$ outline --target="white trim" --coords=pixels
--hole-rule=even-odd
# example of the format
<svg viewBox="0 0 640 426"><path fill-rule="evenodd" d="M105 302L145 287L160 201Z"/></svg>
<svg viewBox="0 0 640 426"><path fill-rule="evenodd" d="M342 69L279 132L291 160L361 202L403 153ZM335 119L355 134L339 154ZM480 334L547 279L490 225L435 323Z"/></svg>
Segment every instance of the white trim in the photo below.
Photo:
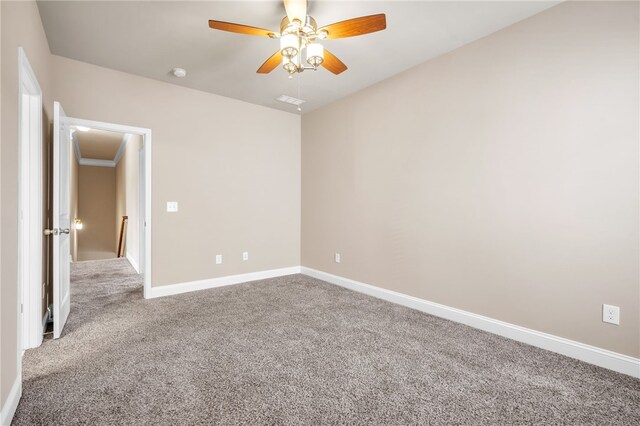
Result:
<svg viewBox="0 0 640 426"><path fill-rule="evenodd" d="M17 324L18 359L17 372L21 375L21 359L23 350L40 346L43 339L43 331L39 320L41 310L43 273L42 264L43 231L42 208L43 193L42 178L43 153L42 148L42 91L24 49L19 46L18 51L18 133L19 147L18 212L18 313ZM27 118L28 122L22 121Z"/></svg>
<svg viewBox="0 0 640 426"><path fill-rule="evenodd" d="M82 155L80 150L78 138L76 133L74 131L71 135L71 137L74 149L76 155L76 159L79 163L82 158Z"/></svg>
<svg viewBox="0 0 640 426"><path fill-rule="evenodd" d="M72 121L71 126L81 126L99 130L104 130L121 133L141 134L145 134L149 129L125 125L103 122L78 118L68 118Z"/></svg>
<svg viewBox="0 0 640 426"><path fill-rule="evenodd" d="M146 165L144 153L145 154L144 144L139 147L138 154L138 201L137 199L138 217L138 254L137 258L139 263L138 268L138 272L140 273L144 270L146 257L145 252L145 220L146 216L145 211L145 173Z"/></svg>
<svg viewBox="0 0 640 426"><path fill-rule="evenodd" d="M20 400L22 393L22 385L21 376L18 376L15 380L12 386L8 396L5 403L2 407L0 411L0 425L5 426L10 425Z"/></svg>
<svg viewBox="0 0 640 426"><path fill-rule="evenodd" d="M82 166L87 166L108 167L112 167L110 168L116 167L116 163L112 160L89 159L84 157L79 159L79 164Z"/></svg>
<svg viewBox="0 0 640 426"><path fill-rule="evenodd" d="M152 275L151 260L152 238L151 234L152 228L151 229L152 220L151 218L152 202L152 135L151 130L147 129L143 139L144 171L145 178L144 181L144 221L139 225L144 226L144 259L143 263L144 285L144 298L148 298L152 297L151 290L151 279ZM139 244L143 242L141 240Z"/></svg>
<svg viewBox="0 0 640 426"><path fill-rule="evenodd" d="M140 269L137 263L131 254L127 251L126 254L126 258L137 273L140 274Z"/></svg>
<svg viewBox="0 0 640 426"><path fill-rule="evenodd" d="M125 151L125 148L127 143L131 136L131 134L124 134L121 143L117 151L113 160L115 166L116 165L117 165Z"/></svg>
<svg viewBox="0 0 640 426"><path fill-rule="evenodd" d="M374 286L306 267L301 267L301 273L343 287L404 306L505 337L615 371L635 377L640 379L640 359L574 341L465 311Z"/></svg>
<svg viewBox="0 0 640 426"><path fill-rule="evenodd" d="M167 285L156 287L152 287L151 296L153 298L175 295L183 293L208 289L237 284L259 280L289 275L300 273L301 269L299 266L290 267L249 273L228 276L176 284Z"/></svg>

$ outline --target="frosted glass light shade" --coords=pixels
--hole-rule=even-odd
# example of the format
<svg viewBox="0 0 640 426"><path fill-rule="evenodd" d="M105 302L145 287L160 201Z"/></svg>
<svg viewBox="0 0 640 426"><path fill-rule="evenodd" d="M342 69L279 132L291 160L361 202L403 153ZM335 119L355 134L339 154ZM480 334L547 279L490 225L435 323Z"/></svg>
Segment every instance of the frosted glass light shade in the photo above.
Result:
<svg viewBox="0 0 640 426"><path fill-rule="evenodd" d="M299 50L299 42L298 38L296 34L285 34L280 38L280 42L281 52L283 56L288 58L293 57L298 54Z"/></svg>
<svg viewBox="0 0 640 426"><path fill-rule="evenodd" d="M306 48L307 62L314 67L318 66L323 63L324 57L324 50L322 45L318 43L310 43Z"/></svg>
<svg viewBox="0 0 640 426"><path fill-rule="evenodd" d="M299 67L299 62L297 54L296 56L283 58L283 68L290 74L297 72Z"/></svg>

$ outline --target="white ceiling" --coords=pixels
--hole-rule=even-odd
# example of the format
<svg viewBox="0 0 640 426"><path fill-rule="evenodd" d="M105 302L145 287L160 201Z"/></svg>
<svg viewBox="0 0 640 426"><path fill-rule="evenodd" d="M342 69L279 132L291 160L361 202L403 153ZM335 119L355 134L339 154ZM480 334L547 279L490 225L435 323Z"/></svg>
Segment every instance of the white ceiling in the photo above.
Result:
<svg viewBox="0 0 640 426"><path fill-rule="evenodd" d="M295 107L273 100L281 94L297 97L300 84L300 98L305 99L304 112L308 112L444 53L482 37L556 5L560 1L365 1L310 1L308 13L315 17L320 26L354 17L384 12L387 17L387 29L377 33L345 39L324 41L325 47L340 58L350 68L337 77L324 69L303 72L300 79L289 80L285 72L278 68L268 75L259 75L255 72L262 63L279 48L278 40L211 30L207 20L214 19L278 30L280 21L285 14L281 0L265 0L261 1L209 1L205 2L167 1L39 1L39 9L52 53L69 58L295 113ZM174 78L169 71L175 67L185 68L189 75L183 79Z"/></svg>

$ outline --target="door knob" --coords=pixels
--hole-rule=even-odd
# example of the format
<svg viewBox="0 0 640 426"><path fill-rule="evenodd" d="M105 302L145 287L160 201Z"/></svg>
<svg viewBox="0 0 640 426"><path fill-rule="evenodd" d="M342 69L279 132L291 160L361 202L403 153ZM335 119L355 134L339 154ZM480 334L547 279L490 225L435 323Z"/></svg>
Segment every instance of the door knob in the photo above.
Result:
<svg viewBox="0 0 640 426"><path fill-rule="evenodd" d="M58 228L55 228L51 229L45 229L44 231L44 235L47 236L52 235L56 236L62 234L68 234L70 233L70 229L68 228L62 229Z"/></svg>

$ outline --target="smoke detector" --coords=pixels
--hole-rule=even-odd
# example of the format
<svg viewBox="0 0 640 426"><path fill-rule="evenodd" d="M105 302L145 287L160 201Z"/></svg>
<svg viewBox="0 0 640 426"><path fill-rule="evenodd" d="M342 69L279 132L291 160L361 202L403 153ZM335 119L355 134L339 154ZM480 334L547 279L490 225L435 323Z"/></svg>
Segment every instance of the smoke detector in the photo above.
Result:
<svg viewBox="0 0 640 426"><path fill-rule="evenodd" d="M173 68L172 71L171 71L174 76L179 78L183 78L187 75L187 71L185 69L176 67L177 68Z"/></svg>

